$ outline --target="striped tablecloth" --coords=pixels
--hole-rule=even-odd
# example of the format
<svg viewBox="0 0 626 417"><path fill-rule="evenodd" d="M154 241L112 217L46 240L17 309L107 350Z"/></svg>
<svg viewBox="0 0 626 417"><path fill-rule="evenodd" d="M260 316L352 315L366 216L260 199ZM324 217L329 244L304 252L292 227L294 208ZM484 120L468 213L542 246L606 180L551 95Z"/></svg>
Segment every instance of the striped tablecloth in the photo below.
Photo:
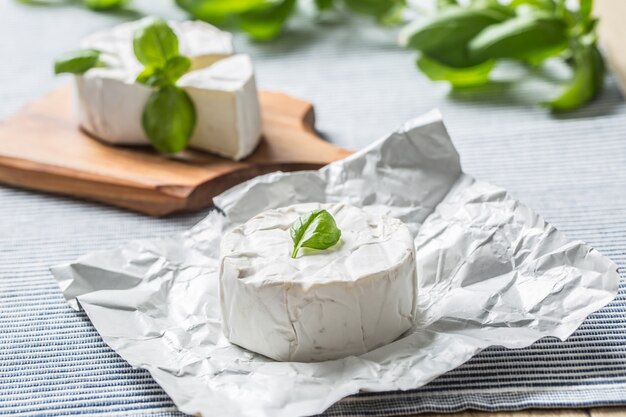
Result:
<svg viewBox="0 0 626 417"><path fill-rule="evenodd" d="M499 70L500 82L466 93L450 93L447 86L428 82L414 69L412 54L396 47L393 34L360 21L331 22L317 27L301 19L275 44L253 44L237 36L237 50L253 55L261 88L280 90L312 101L316 105L319 131L333 141L352 148L360 148L409 118L438 106L442 110L467 172L504 187L574 239L584 240L618 263L623 280L626 274L626 107L612 80L598 101L584 109L558 118L531 104L547 92L543 82L505 66ZM66 305L48 269L50 265L68 261L88 251L112 247L132 238L163 236L187 229L204 216L205 212L157 220L88 202L0 187L0 414L53 415L87 414L176 415L172 402L145 371L132 369L105 345L84 314L73 311ZM617 300L589 318L569 341L543 340L524 350L488 349L461 367L417 391L359 395L340 402L327 411L327 415L400 415L423 411L451 411L471 408L506 410L537 406L551 407L626 404L626 282L622 282ZM5 116L64 80L52 79L50 63L60 52L76 48L81 35L135 16L129 13L96 14L71 6L27 6L7 0L0 3L0 116ZM183 16L166 3L135 0L139 8L174 18ZM510 83L512 77L521 77L524 82Z"/></svg>

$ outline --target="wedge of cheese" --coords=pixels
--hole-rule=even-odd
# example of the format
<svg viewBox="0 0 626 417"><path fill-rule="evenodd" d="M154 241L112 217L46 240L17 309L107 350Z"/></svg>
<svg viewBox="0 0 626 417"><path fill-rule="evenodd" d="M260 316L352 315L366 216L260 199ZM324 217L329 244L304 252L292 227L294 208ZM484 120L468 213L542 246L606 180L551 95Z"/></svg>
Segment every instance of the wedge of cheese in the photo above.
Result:
<svg viewBox="0 0 626 417"><path fill-rule="evenodd" d="M219 283L224 334L232 343L279 361L295 361L302 362L330 360L363 353L392 342L413 326L417 285L413 238L407 226L397 219L370 214L358 208L342 204L301 204L264 212L227 233L221 243ZM294 259L290 256L293 246L289 231L290 225L300 216L320 207L330 211L342 232L341 241L333 247L322 251L304 250Z"/></svg>
<svg viewBox="0 0 626 417"><path fill-rule="evenodd" d="M180 52L192 59L193 68L176 83L187 91L195 106L197 117L196 125L189 146L221 155L230 159L239 160L251 154L258 144L261 136L261 122L260 109L252 62L247 55L233 55L230 35L202 22L169 22L178 36ZM84 130L103 141L113 144L126 145L150 144L142 128L141 115L153 88L134 82L142 67L134 56L132 45L132 34L141 25L140 21L121 25L108 32L99 32L87 38L82 46L101 50L108 66L101 68L94 68L75 78L76 110L80 124Z"/></svg>

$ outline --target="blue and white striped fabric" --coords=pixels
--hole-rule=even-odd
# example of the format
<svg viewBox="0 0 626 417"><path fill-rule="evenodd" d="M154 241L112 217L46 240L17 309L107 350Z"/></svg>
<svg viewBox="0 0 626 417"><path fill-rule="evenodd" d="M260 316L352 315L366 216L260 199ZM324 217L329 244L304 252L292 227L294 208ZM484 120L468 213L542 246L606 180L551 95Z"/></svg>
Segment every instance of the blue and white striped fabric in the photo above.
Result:
<svg viewBox="0 0 626 417"><path fill-rule="evenodd" d="M518 76L507 68L501 70L502 82L470 93L448 93L447 86L429 83L414 70L412 54L394 47L393 35L359 22L348 21L324 27L324 31L303 21L276 44L254 45L238 37L238 49L254 56L260 87L285 91L315 102L320 130L332 140L350 148L362 147L407 119L437 106L442 110L467 172L507 189L572 238L584 240L618 263L622 281L616 301L586 320L582 327L566 342L545 339L524 350L490 348L460 367L417 391L359 395L344 400L327 410L328 416L379 415L403 415L425 411L453 411L465 409L511 410L524 408L626 404L626 106L612 81L598 102L576 113L556 118L529 104L546 91L539 81L529 79L520 84L508 84L506 77ZM145 371L134 370L105 345L84 314L68 308L47 267L67 261L87 252L112 247L134 238L163 236L187 229L203 217L206 212L157 220L88 202L0 187L0 415L178 415L171 401ZM77 47L79 37L120 20L123 16L93 14L82 9L58 7L30 7L14 2L0 2L0 49L7 58L0 67L0 116L8 115L21 104L51 88L50 62L57 53ZM138 7L155 10L155 2L136 0ZM159 14L176 17L176 12L160 4Z"/></svg>

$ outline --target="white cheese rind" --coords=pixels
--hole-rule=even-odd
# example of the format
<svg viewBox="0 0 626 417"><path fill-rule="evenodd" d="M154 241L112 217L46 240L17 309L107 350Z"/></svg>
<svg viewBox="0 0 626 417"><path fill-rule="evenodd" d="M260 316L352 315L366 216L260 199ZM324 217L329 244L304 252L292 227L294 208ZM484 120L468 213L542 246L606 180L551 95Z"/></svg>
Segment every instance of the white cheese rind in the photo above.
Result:
<svg viewBox="0 0 626 417"><path fill-rule="evenodd" d="M220 296L224 334L233 343L276 360L304 362L330 360L364 353L393 341L412 327L415 309L417 282L413 238L407 226L397 219L370 214L358 208L342 204L300 204L262 213L227 233L222 240L220 260ZM301 252L295 260L290 257L293 245L289 232L290 226L299 216L321 206L332 213L342 233L342 243L326 251Z"/></svg>
<svg viewBox="0 0 626 417"><path fill-rule="evenodd" d="M195 106L197 116L195 128L190 143L190 147L208 151L236 160L244 158L254 151L259 142L261 134L261 119L253 68L250 58L246 55L235 55L224 59L209 67L188 73L180 79L178 85L188 92ZM153 90L146 86L128 80L127 73L121 68L95 68L82 75L75 77L75 95L77 103L79 124L88 132L103 141L115 144L150 144L141 125L141 117L146 103Z"/></svg>
<svg viewBox="0 0 626 417"><path fill-rule="evenodd" d="M81 127L95 137L105 142L122 145L141 145L150 144L141 124L143 110L148 99L153 90L147 86L129 81L124 79L126 72L120 69L104 68L95 68L82 75L75 76L74 92L78 121Z"/></svg>
<svg viewBox="0 0 626 417"><path fill-rule="evenodd" d="M248 55L240 54L221 60L206 69L188 73L180 79L178 84L188 92L196 108L198 122L190 143L191 147L207 150L237 160L244 158L253 152L258 144L261 133L261 115L252 62Z"/></svg>

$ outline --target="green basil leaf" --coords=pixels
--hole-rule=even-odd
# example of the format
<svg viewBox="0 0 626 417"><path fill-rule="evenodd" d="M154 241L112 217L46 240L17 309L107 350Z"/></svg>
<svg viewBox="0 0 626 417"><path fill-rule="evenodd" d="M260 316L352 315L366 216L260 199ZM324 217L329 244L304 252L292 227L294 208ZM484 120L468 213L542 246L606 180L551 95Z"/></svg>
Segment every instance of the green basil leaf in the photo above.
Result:
<svg viewBox="0 0 626 417"><path fill-rule="evenodd" d="M404 6L404 1L400 0L343 0L346 6L353 11L357 13L374 17L381 21L391 14L400 6L400 7Z"/></svg>
<svg viewBox="0 0 626 417"><path fill-rule="evenodd" d="M470 56L467 45L461 44L462 45L451 46L447 48L443 48L427 53L428 54L422 53L422 55L426 55L430 58L446 66L456 68L465 68L475 66L485 61L477 60Z"/></svg>
<svg viewBox="0 0 626 417"><path fill-rule="evenodd" d="M450 67L427 56L423 55L417 61L418 68L430 79L434 81L447 81L454 87L472 87L486 84L489 79L489 75L495 64L495 61L491 60L471 67L461 68Z"/></svg>
<svg viewBox="0 0 626 417"><path fill-rule="evenodd" d="M469 9L470 8L481 10L488 10L493 13L497 13L506 18L510 18L515 16L515 10L508 5L502 3L498 0L472 0L469 5Z"/></svg>
<svg viewBox="0 0 626 417"><path fill-rule="evenodd" d="M170 82L163 69L150 66L146 66L143 70L137 77L136 80L137 82L148 86L155 87L160 87L173 84Z"/></svg>
<svg viewBox="0 0 626 417"><path fill-rule="evenodd" d="M84 0L84 4L89 8L93 10L106 10L120 7L128 1L126 0Z"/></svg>
<svg viewBox="0 0 626 417"><path fill-rule="evenodd" d="M524 6L531 7L535 9L545 10L554 12L556 8L556 3L552 0L513 0L509 3L509 7L516 8Z"/></svg>
<svg viewBox="0 0 626 417"><path fill-rule="evenodd" d="M142 116L142 123L144 131L152 144L157 150L167 153L173 153L181 151L186 148L195 127L196 119L196 113L194 105L187 93L178 87L170 85L161 88L153 92L146 103Z"/></svg>
<svg viewBox="0 0 626 417"><path fill-rule="evenodd" d="M261 41L266 41L275 38L281 31L284 24L294 11L297 0L277 0L275 1L268 1L263 5L242 13L235 18L238 25L243 30L253 39Z"/></svg>
<svg viewBox="0 0 626 417"><path fill-rule="evenodd" d="M174 32L163 19L151 17L146 19L143 25L135 31L133 39L133 46L135 55L139 61L145 66L164 67L169 59L179 55L178 38Z"/></svg>
<svg viewBox="0 0 626 417"><path fill-rule="evenodd" d="M199 19L218 24L223 23L231 16L246 12L262 6L266 4L268 0L176 0L177 5L186 11L194 17Z"/></svg>
<svg viewBox="0 0 626 417"><path fill-rule="evenodd" d="M578 108L590 101L600 92L603 86L606 71L604 61L601 54L594 43L590 45L580 46L574 51L574 74L572 80L564 89L560 95L553 100L543 104L556 112L566 111Z"/></svg>
<svg viewBox="0 0 626 417"><path fill-rule="evenodd" d="M451 6L459 6L458 1L456 0L437 0L436 3L436 8L439 10L441 10Z"/></svg>
<svg viewBox="0 0 626 417"><path fill-rule="evenodd" d="M188 72L191 67L192 63L190 59L185 56L179 55L169 59L166 64L164 70L170 83L174 84L178 79Z"/></svg>
<svg viewBox="0 0 626 417"><path fill-rule="evenodd" d="M54 66L55 74L65 73L82 74L92 68L104 66L104 65L100 60L100 51L93 49L84 49L65 54L55 61Z"/></svg>
<svg viewBox="0 0 626 417"><path fill-rule="evenodd" d="M437 13L432 17L423 21L415 21L404 28L399 38L402 44L426 53L431 53L466 44L474 37L488 26L501 22L509 17L498 11L487 9L450 7Z"/></svg>
<svg viewBox="0 0 626 417"><path fill-rule="evenodd" d="M580 0L579 3L579 11L582 21L585 22L591 20L592 18L593 0Z"/></svg>
<svg viewBox="0 0 626 417"><path fill-rule="evenodd" d="M334 4L334 0L315 0L315 4L318 10L322 11L325 10L332 8Z"/></svg>
<svg viewBox="0 0 626 417"><path fill-rule="evenodd" d="M184 56L179 55L169 59L164 68L149 66L144 68L144 69L137 77L136 81L149 86L158 87L169 85L174 85L178 79L188 71L191 67L191 60Z"/></svg>
<svg viewBox="0 0 626 417"><path fill-rule="evenodd" d="M341 236L341 232L338 228L334 219L330 213L323 209L316 209L298 218L291 226L290 231L290 235L294 243L294 246L291 257L296 258L298 251L302 248L308 248L324 250L334 246L339 240Z"/></svg>
<svg viewBox="0 0 626 417"><path fill-rule="evenodd" d="M498 58L531 59L539 55L543 57L557 54L567 47L567 27L563 20L552 16L532 14L534 15L522 15L491 26L480 32L469 44L470 55L475 59L482 60Z"/></svg>

